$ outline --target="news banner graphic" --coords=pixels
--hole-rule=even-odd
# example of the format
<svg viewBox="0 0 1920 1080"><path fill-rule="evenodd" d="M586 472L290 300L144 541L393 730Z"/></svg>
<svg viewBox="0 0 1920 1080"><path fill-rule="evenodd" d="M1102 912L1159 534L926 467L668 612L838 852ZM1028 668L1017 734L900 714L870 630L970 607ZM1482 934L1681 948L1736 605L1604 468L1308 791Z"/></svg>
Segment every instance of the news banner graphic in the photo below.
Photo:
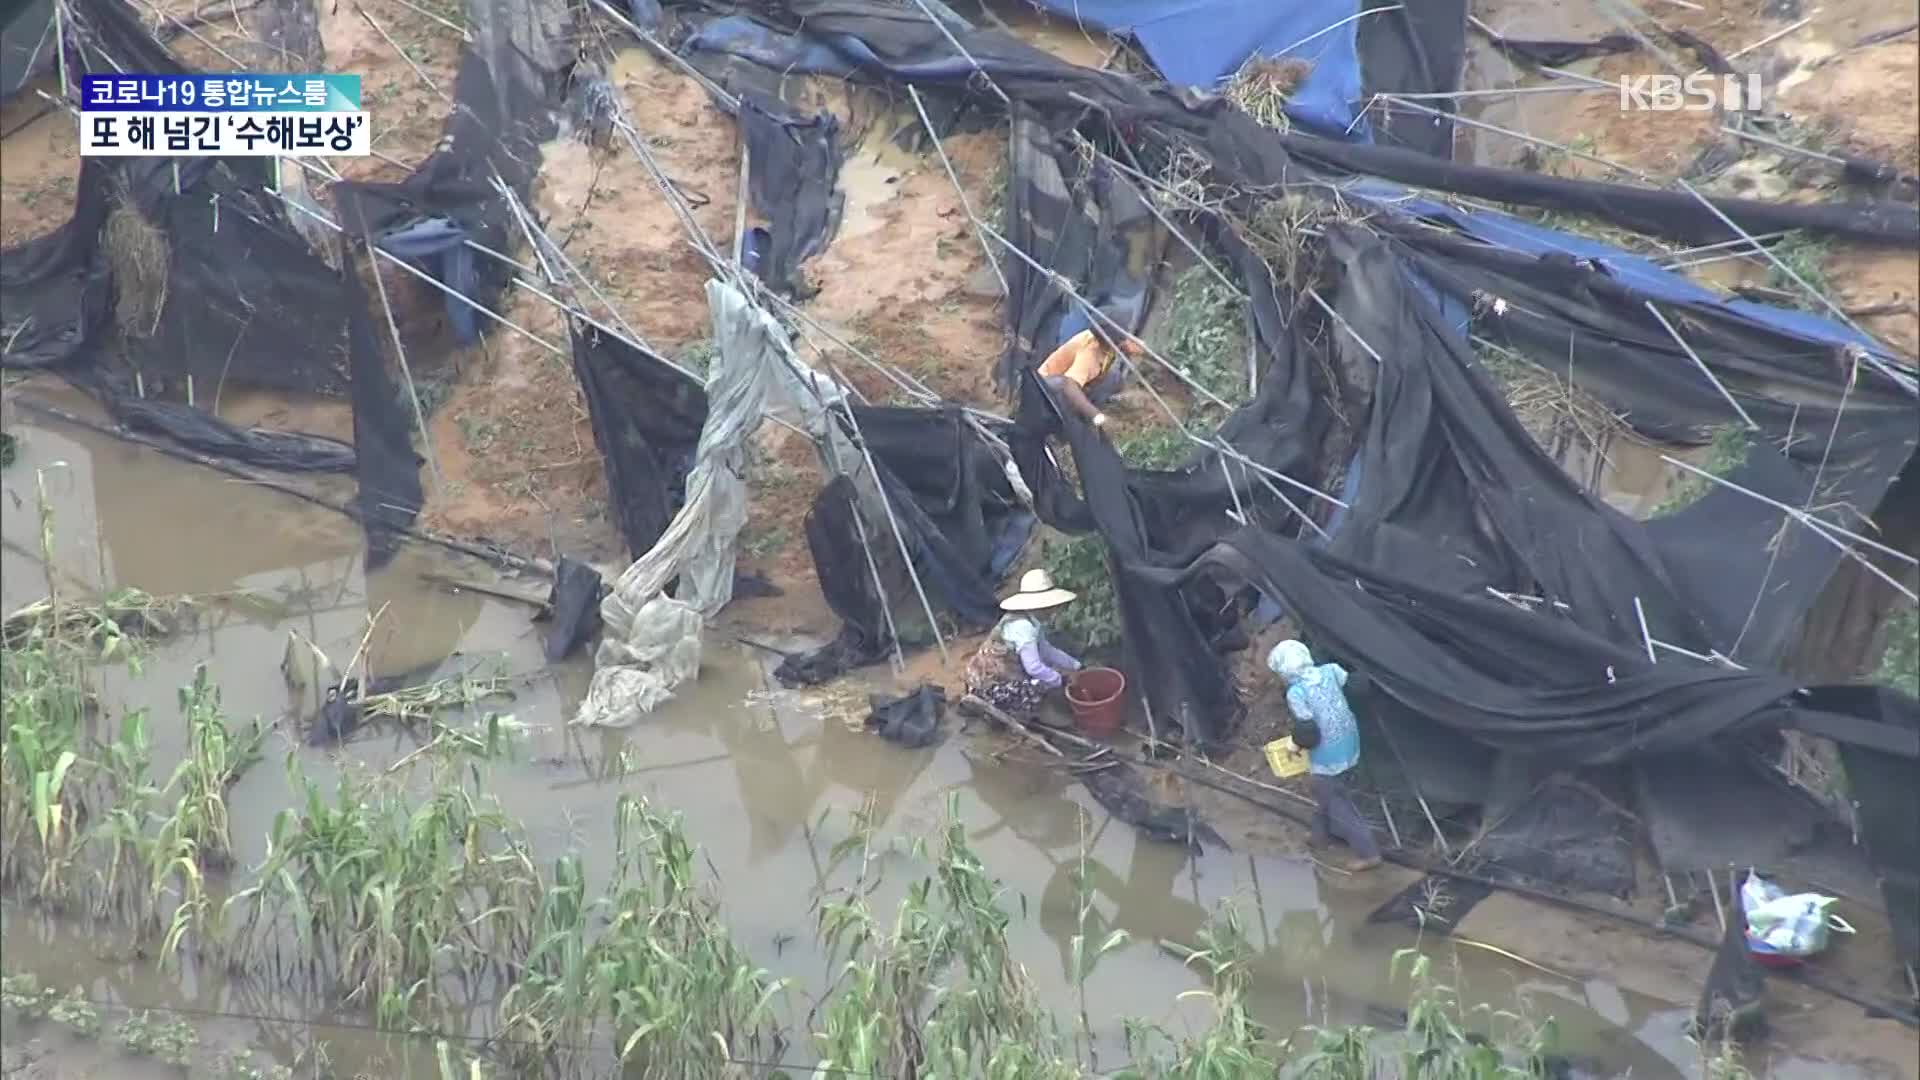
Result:
<svg viewBox="0 0 1920 1080"><path fill-rule="evenodd" d="M234 74L214 75L89 74L82 77L81 120L81 156L293 157L310 156L368 156L371 144L366 113L361 108L359 75Z"/></svg>

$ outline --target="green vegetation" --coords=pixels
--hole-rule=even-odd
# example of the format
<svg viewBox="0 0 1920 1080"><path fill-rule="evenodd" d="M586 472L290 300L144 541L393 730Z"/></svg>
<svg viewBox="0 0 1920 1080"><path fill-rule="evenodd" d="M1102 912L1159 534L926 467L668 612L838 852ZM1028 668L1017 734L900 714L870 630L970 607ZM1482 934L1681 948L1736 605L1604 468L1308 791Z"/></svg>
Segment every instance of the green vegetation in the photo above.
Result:
<svg viewBox="0 0 1920 1080"><path fill-rule="evenodd" d="M1767 287L1788 294L1792 298L1784 302L1808 310L1824 310L1823 306L1794 280L1794 276L1820 294L1830 295L1833 291L1826 269L1826 261L1831 252L1830 242L1825 238L1797 230L1788 233L1770 247L1771 253L1778 262L1768 261ZM1791 275L1782 270L1783 266L1791 270Z"/></svg>
<svg viewBox="0 0 1920 1080"><path fill-rule="evenodd" d="M0 468L4 468L12 465L17 458L17 438L10 433L0 432Z"/></svg>
<svg viewBox="0 0 1920 1080"><path fill-rule="evenodd" d="M1049 627L1065 640L1091 652L1113 647L1121 641L1122 634L1116 596L1104 541L1096 532L1080 536L1050 537L1043 543L1043 561L1059 586L1079 594L1075 602L1048 617Z"/></svg>
<svg viewBox="0 0 1920 1080"><path fill-rule="evenodd" d="M1172 283L1166 320L1164 355L1182 367L1188 378L1211 394L1233 406L1243 402L1247 396L1248 341L1245 322L1245 302L1235 291L1223 284L1205 265L1195 265L1177 276ZM1216 425L1225 415L1218 405L1197 394L1188 419L1190 424L1209 419Z"/></svg>
<svg viewBox="0 0 1920 1080"><path fill-rule="evenodd" d="M1136 468L1171 470L1185 464L1199 448L1179 430L1171 426L1157 426L1128 431L1114 442L1125 462Z"/></svg>
<svg viewBox="0 0 1920 1080"><path fill-rule="evenodd" d="M783 521L750 523L741 533L739 539L739 550L750 560L764 560L786 549L794 540L793 532Z"/></svg>
<svg viewBox="0 0 1920 1080"><path fill-rule="evenodd" d="M444 1040L434 1046L440 1079L605 1074L609 1069L671 1080L723 1080L809 1044L826 1068L887 1077L1065 1080L1089 1076L1222 1080L1278 1074L1357 1080L1383 1074L1491 1080L1547 1076L1553 1029L1510 1013L1464 1009L1423 958L1401 956L1414 995L1404 1030L1326 1029L1300 1047L1254 1018L1250 941L1233 906L1222 908L1190 947L1168 945L1202 978L1212 1015L1194 1029L1127 1021L1128 1063L1116 1073L1097 1064L1085 988L1103 957L1127 944L1126 934L1099 925L1082 842L1069 976L1081 1002L1076 1024L1056 1016L1038 994L1009 938L1014 921L1005 891L971 846L955 802L934 838L880 846L865 816L829 856L839 888L823 884L813 911L835 973L817 999L799 1002L727 930L716 890L679 818L634 795L619 799L612 822L614 860L603 880L571 853L543 866L522 827L485 792L483 763L501 754L509 718L494 716L481 734L443 726L421 749L377 773L348 764L324 786L306 775L296 754L284 764L298 803L274 816L259 866L232 869L232 820L225 793L259 755L258 730L229 724L204 666L177 695L188 749L164 784L153 779L147 714L135 709L106 724L91 684L103 659L139 668L138 650L120 629L70 618L59 594L0 649L6 727L0 733L0 799L5 799L0 874L13 896L129 933L138 952L167 965L187 956L252 979L291 981L367 1013L384 1030L421 1036L473 1021L467 1011L498 990L488 1061L463 1058ZM77 987L63 994L24 973L0 980L0 1003L17 1016L60 1024L89 1039L101 1031L100 1009ZM1102 547L1084 537L1055 559L1057 578L1088 595L1074 608L1110 640L1116 628ZM185 1022L134 1012L115 1031L127 1049L178 1065L193 1061L200 1040ZM914 867L891 917L875 910L882 867ZM281 1067L223 1055L215 1076L285 1077Z"/></svg>
<svg viewBox="0 0 1920 1080"><path fill-rule="evenodd" d="M116 1030L116 1040L131 1054L152 1057L169 1064L184 1067L191 1065L198 1038L191 1024L179 1019L165 1020L146 1012L135 1012Z"/></svg>
<svg viewBox="0 0 1920 1080"><path fill-rule="evenodd" d="M1889 616L1886 626L1886 643L1873 677L1876 682L1920 698L1920 610L1910 605L1901 605Z"/></svg>
<svg viewBox="0 0 1920 1080"><path fill-rule="evenodd" d="M1716 477L1726 477L1745 463L1752 440L1751 434L1741 425L1726 425L1715 430L1709 442L1706 460L1697 466ZM1715 486L1710 479L1683 470L1674 478L1666 496L1654 509L1651 516L1660 517L1678 512L1702 498Z"/></svg>
<svg viewBox="0 0 1920 1080"><path fill-rule="evenodd" d="M673 359L694 374L704 379L712 374L712 365L719 355L718 345L710 338L701 338L682 347Z"/></svg>

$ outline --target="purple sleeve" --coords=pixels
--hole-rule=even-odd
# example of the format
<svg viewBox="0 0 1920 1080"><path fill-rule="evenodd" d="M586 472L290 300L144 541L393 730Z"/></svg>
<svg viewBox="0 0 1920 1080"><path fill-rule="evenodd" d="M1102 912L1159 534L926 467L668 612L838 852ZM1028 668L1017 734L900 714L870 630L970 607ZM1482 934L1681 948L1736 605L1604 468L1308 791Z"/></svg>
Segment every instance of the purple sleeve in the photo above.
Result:
<svg viewBox="0 0 1920 1080"><path fill-rule="evenodd" d="M1043 660L1038 643L1026 643L1018 646L1018 655L1028 676L1050 687L1060 686L1063 681L1062 676Z"/></svg>
<svg viewBox="0 0 1920 1080"><path fill-rule="evenodd" d="M1040 643L1041 657L1047 664L1057 670L1072 672L1078 672L1082 665L1078 659L1052 645L1044 639Z"/></svg>

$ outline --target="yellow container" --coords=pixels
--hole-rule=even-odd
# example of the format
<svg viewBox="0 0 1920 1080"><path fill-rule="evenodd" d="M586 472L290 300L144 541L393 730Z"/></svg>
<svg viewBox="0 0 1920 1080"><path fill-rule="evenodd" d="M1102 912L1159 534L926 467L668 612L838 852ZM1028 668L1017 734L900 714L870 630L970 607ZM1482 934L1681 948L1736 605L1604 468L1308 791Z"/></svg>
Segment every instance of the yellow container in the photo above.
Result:
<svg viewBox="0 0 1920 1080"><path fill-rule="evenodd" d="M1307 752L1296 747L1292 737L1288 736L1265 744L1264 750L1270 769L1277 778L1289 778L1306 773L1310 767Z"/></svg>

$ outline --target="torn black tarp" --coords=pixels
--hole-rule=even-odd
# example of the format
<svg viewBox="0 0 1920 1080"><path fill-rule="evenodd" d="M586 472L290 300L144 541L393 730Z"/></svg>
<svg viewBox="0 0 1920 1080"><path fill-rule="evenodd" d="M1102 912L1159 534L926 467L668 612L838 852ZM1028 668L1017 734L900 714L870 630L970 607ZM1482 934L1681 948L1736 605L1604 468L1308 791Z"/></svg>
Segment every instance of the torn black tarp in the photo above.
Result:
<svg viewBox="0 0 1920 1080"><path fill-rule="evenodd" d="M1872 748L1845 740L1837 745L1858 822L1859 834L1880 884L1897 949L1905 964L1920 964L1920 831L1912 827L1920 818L1920 765L1910 756ZM1888 688L1867 686L1819 688L1809 692L1806 706L1883 724L1912 737L1920 737L1920 700Z"/></svg>
<svg viewBox="0 0 1920 1080"><path fill-rule="evenodd" d="M600 626L599 602L603 591L601 574L588 565L563 554L555 563L553 584L547 601L550 624L544 643L546 661L553 663L566 659L593 636Z"/></svg>
<svg viewBox="0 0 1920 1080"><path fill-rule="evenodd" d="M223 394L235 387L261 387L317 394L341 394L348 381L347 323L353 304L334 270L313 254L271 194L264 159L88 158L80 167L74 216L52 233L0 253L0 365L56 371L97 398L119 424L161 434L200 451L270 468L297 471L346 471L357 464L352 448L317 436L236 427L215 414ZM71 5L68 26L69 60L75 73L133 70L167 73L186 71L118 0L89 0ZM211 403L204 411L183 402Z"/></svg>
<svg viewBox="0 0 1920 1080"><path fill-rule="evenodd" d="M411 526L425 500L419 474L420 459L412 447L413 416L387 366L385 354L372 327L363 286L355 273L349 272L340 276L353 305L349 328L350 352L353 364L352 395L358 482L357 503L368 543L367 567L371 570L385 564L396 552L401 534Z"/></svg>
<svg viewBox="0 0 1920 1080"><path fill-rule="evenodd" d="M1491 877L1559 885L1626 898L1634 892L1636 823L1622 802L1596 786L1605 779L1604 771L1581 781L1560 773L1529 783L1541 767L1538 757L1524 762L1510 754L1511 767L1498 769L1484 808L1482 829L1469 848L1467 857L1485 865L1481 872Z"/></svg>
<svg viewBox="0 0 1920 1080"><path fill-rule="evenodd" d="M1208 846L1227 848L1225 840L1190 807L1158 804L1149 796L1146 784L1138 771L1126 763L1110 761L1102 767L1081 773L1082 783L1101 806L1117 818L1132 825L1154 840L1182 845L1197 853Z"/></svg>
<svg viewBox="0 0 1920 1080"><path fill-rule="evenodd" d="M838 229L845 196L836 187L842 156L837 118L824 111L809 117L776 99L750 91L741 97L738 118L744 131L750 162L749 188L754 207L769 223L769 240L757 266L761 277L776 289L798 298L813 294L800 271L800 264L823 250Z"/></svg>
<svg viewBox="0 0 1920 1080"><path fill-rule="evenodd" d="M821 491L807 517L807 537L822 591L843 626L836 638L817 651L788 658L774 674L786 685L814 684L881 658L894 646L887 613L904 646L924 644L934 639L891 530L897 525L930 602L964 628L985 628L999 616L994 587L1022 548L1036 521L1018 500L999 461L969 417L959 408L855 407L853 415L879 470L893 513L877 513L863 503L852 480L840 475Z"/></svg>
<svg viewBox="0 0 1920 1080"><path fill-rule="evenodd" d="M890 600L876 587L874 576L862 556L862 536L856 523L858 500L852 480L844 475L835 477L817 495L805 519L805 532L821 592L841 625L835 638L815 651L788 656L773 673L784 686L817 685L855 667L875 662L885 656L894 642L886 621L885 606Z"/></svg>
<svg viewBox="0 0 1920 1080"><path fill-rule="evenodd" d="M1726 875L1727 895L1721 898L1718 907L1726 913L1726 925L1695 1010L1692 1035L1704 1044L1729 1038L1739 1042L1765 1034L1766 1026L1764 1010L1765 978L1747 942L1745 917L1736 873Z"/></svg>
<svg viewBox="0 0 1920 1080"><path fill-rule="evenodd" d="M1493 32L1482 26L1480 30L1496 50L1535 64L1553 66L1561 66L1578 60L1637 51L1640 41L1629 33L1610 34L1591 40L1533 40L1508 37Z"/></svg>
<svg viewBox="0 0 1920 1080"><path fill-rule="evenodd" d="M705 388L661 359L615 336L576 320L571 329L571 361L586 402L596 442L604 463L609 494L618 528L630 554L636 559L650 551L682 503L687 475L709 410Z"/></svg>
<svg viewBox="0 0 1920 1080"><path fill-rule="evenodd" d="M938 685L923 684L904 696L888 698L877 695L870 697L871 711L865 722L867 728L904 747L912 749L927 747L939 741L942 735L941 722L947 704L944 689Z"/></svg>
<svg viewBox="0 0 1920 1080"><path fill-rule="evenodd" d="M341 181L331 188L342 224L392 254L409 260L457 293L491 309L513 274L511 266L472 249L469 240L499 253L510 249L514 214L495 183L502 183L525 205L541 161L540 146L556 134L575 55L569 11L560 0L469 0L466 6L467 41L454 87L454 106L437 150L408 177L396 183ZM457 338L465 344L479 339L479 323L472 306L448 294L445 311Z"/></svg>

